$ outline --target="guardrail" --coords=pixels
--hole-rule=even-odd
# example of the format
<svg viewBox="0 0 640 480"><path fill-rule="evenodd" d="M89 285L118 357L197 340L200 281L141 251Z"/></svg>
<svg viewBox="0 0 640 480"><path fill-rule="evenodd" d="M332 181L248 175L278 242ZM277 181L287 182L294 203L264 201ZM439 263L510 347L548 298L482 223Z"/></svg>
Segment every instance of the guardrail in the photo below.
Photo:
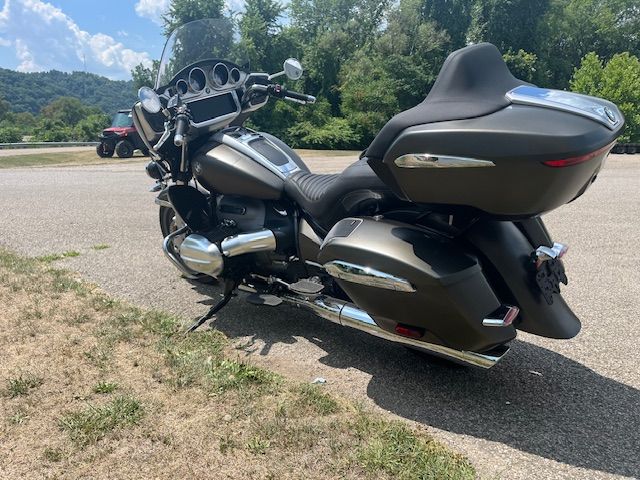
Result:
<svg viewBox="0 0 640 480"><path fill-rule="evenodd" d="M0 143L0 150L5 149L15 149L38 148L45 148L68 147L86 147L97 146L100 142L23 142L19 143Z"/></svg>

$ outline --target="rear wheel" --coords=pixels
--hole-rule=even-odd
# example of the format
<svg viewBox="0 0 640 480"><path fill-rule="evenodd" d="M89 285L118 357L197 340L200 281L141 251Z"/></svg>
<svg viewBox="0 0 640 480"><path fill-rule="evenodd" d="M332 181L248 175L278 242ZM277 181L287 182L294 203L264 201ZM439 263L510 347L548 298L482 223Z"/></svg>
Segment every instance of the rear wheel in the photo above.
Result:
<svg viewBox="0 0 640 480"><path fill-rule="evenodd" d="M109 158L113 156L114 152L113 150L103 143L100 143L96 148L96 152L99 157L104 158Z"/></svg>
<svg viewBox="0 0 640 480"><path fill-rule="evenodd" d="M116 146L115 151L119 158L129 158L133 156L134 148L130 142L126 140L121 140Z"/></svg>

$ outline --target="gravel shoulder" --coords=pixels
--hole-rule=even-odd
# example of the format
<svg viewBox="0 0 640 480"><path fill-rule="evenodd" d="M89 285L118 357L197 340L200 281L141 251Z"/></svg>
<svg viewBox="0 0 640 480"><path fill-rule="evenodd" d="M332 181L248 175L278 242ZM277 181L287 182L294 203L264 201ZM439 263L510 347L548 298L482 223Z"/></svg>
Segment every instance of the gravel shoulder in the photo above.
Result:
<svg viewBox="0 0 640 480"><path fill-rule="evenodd" d="M544 217L555 239L572 246L566 259L570 283L562 293L584 323L582 333L571 341L554 341L520 333L508 357L490 372L481 372L415 356L405 349L354 331L348 331L291 307L272 309L249 305L239 296L219 316L216 327L242 347L241 354L293 378L308 381L320 375L328 380L328 387L396 416L423 425L436 437L469 457L485 478L533 479L593 479L640 477L640 383L638 338L640 333L640 256L636 251L640 224L640 156L612 156L594 186L581 199ZM217 293L216 288L192 284L178 277L172 266L163 257L153 194L146 192L151 183L140 164L115 164L97 166L0 170L0 200L4 208L1 243L21 253L34 256L78 250L81 256L61 260L59 265L75 269L113 295L144 305L195 318L204 312ZM356 158L350 155L337 160L313 159L309 161L315 171L338 171ZM110 248L96 250L91 247L101 244Z"/></svg>

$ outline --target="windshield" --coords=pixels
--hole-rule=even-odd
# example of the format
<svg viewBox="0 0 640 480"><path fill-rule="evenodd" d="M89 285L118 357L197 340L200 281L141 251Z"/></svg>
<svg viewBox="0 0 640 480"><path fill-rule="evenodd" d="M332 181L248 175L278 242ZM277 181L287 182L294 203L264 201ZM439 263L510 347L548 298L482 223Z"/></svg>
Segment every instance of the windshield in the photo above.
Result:
<svg viewBox="0 0 640 480"><path fill-rule="evenodd" d="M111 127L122 128L130 127L133 125L133 121L131 113L118 112L115 116L112 123Z"/></svg>
<svg viewBox="0 0 640 480"><path fill-rule="evenodd" d="M175 75L188 66L197 62L210 59L215 60L226 60L248 69L247 55L244 54L237 23L225 17L217 19L205 19L188 23L175 30L170 36L165 44L156 82L156 89L168 85Z"/></svg>

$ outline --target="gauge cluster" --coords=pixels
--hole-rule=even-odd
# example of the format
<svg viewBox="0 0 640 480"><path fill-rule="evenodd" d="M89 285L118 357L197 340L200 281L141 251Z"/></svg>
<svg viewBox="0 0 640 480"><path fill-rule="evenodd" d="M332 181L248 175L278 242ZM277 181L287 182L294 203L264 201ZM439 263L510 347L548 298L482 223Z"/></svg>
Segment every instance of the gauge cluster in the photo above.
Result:
<svg viewBox="0 0 640 480"><path fill-rule="evenodd" d="M214 94L225 91L236 89L242 86L247 77L246 73L242 71L236 66L229 62L217 61L205 61L198 64L187 70L180 72L172 82L174 88L183 98L187 102L192 98L205 94Z"/></svg>

